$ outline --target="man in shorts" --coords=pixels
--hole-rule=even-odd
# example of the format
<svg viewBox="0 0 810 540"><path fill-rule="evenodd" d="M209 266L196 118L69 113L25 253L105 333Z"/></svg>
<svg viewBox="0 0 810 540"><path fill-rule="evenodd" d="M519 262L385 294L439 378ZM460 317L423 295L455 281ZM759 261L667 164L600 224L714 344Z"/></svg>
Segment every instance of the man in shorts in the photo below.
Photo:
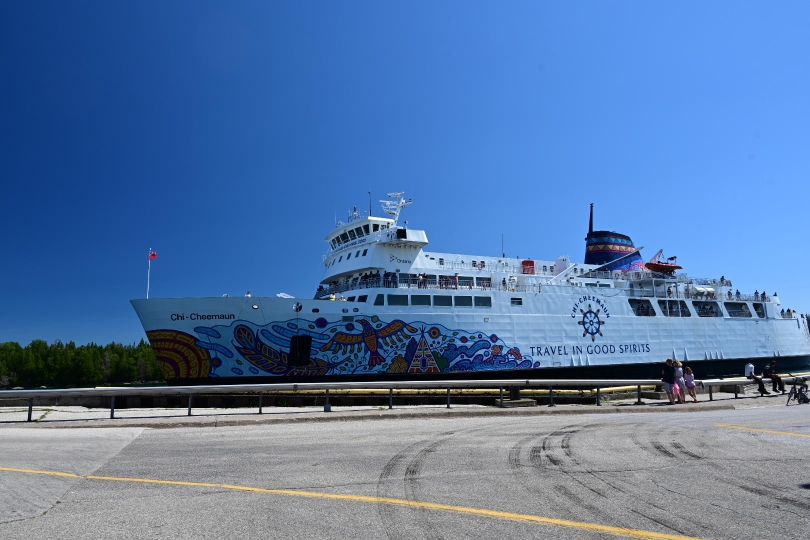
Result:
<svg viewBox="0 0 810 540"><path fill-rule="evenodd" d="M668 358L662 372L662 380L664 384L664 389L669 400L669 404L674 404L674 395L675 371L675 367L671 358Z"/></svg>

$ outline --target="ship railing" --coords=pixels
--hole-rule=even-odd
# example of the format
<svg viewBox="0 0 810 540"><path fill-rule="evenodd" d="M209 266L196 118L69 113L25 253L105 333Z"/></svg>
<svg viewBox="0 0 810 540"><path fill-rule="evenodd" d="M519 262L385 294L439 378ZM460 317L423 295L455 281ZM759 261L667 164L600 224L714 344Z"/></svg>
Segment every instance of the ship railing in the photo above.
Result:
<svg viewBox="0 0 810 540"><path fill-rule="evenodd" d="M520 284L515 279L493 283L491 279L477 277L472 280L460 279L457 285L451 276L430 279L406 278L396 279L392 277L384 278L357 279L317 291L314 298L326 299L332 294L339 296L347 292L375 288L398 289L458 290L495 291L529 293L541 293L543 284ZM657 287L599 288L607 294L613 295L617 294L635 298L681 299L734 302L773 302L772 297L761 294L719 294L715 292L699 291L690 287L684 289Z"/></svg>
<svg viewBox="0 0 810 540"><path fill-rule="evenodd" d="M541 284L520 284L515 282L499 283L492 284L491 280L461 281L457 284L451 279L443 280L429 279L425 280L409 279L375 279L364 280L336 285L315 292L315 299L325 299L333 295L339 296L347 292L374 288L395 289L458 290L495 291L530 293L540 293L542 288Z"/></svg>
<svg viewBox="0 0 810 540"><path fill-rule="evenodd" d="M19 401L27 402L28 409L27 422L33 422L34 399L47 401L68 398L109 398L110 419L115 419L115 398L158 396L187 397L187 416L192 416L193 396L222 394L229 395L256 395L258 399L258 415L263 413L262 401L263 395L279 392L304 392L321 391L325 392L324 413L333 411L329 402L330 390L388 390L389 409L393 408L394 390L408 389L425 390L446 390L447 408L451 408L451 389L466 389L470 388L500 390L499 406L504 407L504 388L509 391L511 399L519 399L521 389L546 389L549 407L554 407L554 389L566 388L577 389L583 392L596 390L596 405L601 407L601 389L606 388L636 387L637 404L642 405L642 390L659 387L663 385L659 379L510 379L472 380L458 379L449 380L293 383L180 386L125 387L19 390L0 390L0 400ZM694 380L699 386L709 389L709 400L713 401L713 387L734 386L734 396L738 398L739 389L753 381L740 377L728 379L710 379ZM807 378L805 374L782 376L782 381L788 384L797 379ZM176 416L169 410L168 415Z"/></svg>
<svg viewBox="0 0 810 540"><path fill-rule="evenodd" d="M739 294L725 295L714 292L700 292L688 289L684 291L680 291L674 290L668 291L662 287L656 287L655 289L634 287L635 288L618 289L627 296L635 298L656 298L674 300L680 299L732 302L772 302L772 297L752 294Z"/></svg>

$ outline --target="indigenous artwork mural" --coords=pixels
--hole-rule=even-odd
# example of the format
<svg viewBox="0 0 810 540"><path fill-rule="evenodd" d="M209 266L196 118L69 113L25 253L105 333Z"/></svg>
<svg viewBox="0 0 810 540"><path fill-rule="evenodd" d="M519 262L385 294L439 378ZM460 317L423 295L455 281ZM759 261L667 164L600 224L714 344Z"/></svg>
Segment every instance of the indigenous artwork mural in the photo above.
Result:
<svg viewBox="0 0 810 540"><path fill-rule="evenodd" d="M387 322L373 316L358 318L354 321L330 323L322 317L312 321L296 319L259 326L244 320L233 321L231 325L201 326L194 328L195 335L173 330L156 330L146 333L168 378L187 378L249 376L317 376L340 375L450 373L537 368L542 364L500 339L497 335L480 332L449 329L441 325L397 320ZM308 336L312 341L307 365L293 365L289 353L294 336Z"/></svg>

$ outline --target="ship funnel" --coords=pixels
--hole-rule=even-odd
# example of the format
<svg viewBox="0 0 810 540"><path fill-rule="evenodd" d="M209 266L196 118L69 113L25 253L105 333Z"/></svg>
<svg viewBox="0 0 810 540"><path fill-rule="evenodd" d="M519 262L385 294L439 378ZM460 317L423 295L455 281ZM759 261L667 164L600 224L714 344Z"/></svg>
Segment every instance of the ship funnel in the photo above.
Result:
<svg viewBox="0 0 810 540"><path fill-rule="evenodd" d="M645 269L643 261L638 250L630 237L616 232L599 230L594 231L593 224L593 204L591 204L590 212L589 231L586 240L585 264L603 266L600 270L610 271L619 270L626 272L631 271L641 271Z"/></svg>

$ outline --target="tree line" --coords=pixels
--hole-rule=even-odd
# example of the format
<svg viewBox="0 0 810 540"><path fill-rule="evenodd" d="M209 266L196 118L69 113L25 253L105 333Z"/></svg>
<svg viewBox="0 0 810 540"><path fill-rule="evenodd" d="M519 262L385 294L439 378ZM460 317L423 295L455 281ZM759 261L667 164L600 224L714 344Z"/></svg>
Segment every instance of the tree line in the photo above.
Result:
<svg viewBox="0 0 810 540"><path fill-rule="evenodd" d="M162 370L149 343L143 340L136 344L126 345L112 342L106 345L91 344L78 346L73 342L63 343L58 340L50 344L43 340L35 340L25 347L15 342L0 343L0 388L24 387L31 388L43 386L60 388L94 386L106 383L128 383L165 380Z"/></svg>

